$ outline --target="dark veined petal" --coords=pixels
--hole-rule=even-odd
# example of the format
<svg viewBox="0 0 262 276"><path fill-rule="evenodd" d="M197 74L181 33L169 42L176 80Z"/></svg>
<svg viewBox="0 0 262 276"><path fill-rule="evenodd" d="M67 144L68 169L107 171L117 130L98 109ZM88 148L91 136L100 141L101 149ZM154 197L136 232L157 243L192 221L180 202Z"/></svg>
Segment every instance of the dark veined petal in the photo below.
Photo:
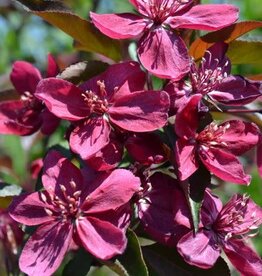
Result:
<svg viewBox="0 0 262 276"><path fill-rule="evenodd" d="M19 261L19 266L21 270L31 276L48 275L48 276L52 275L57 270L59 266L62 262L72 240L72 236L73 228L71 224L58 222L56 223L54 222L45 224L39 227L29 239L25 245L21 254Z"/></svg>
<svg viewBox="0 0 262 276"><path fill-rule="evenodd" d="M114 103L109 109L109 117L112 122L118 126L126 130L137 132L145 132L155 130L162 127L166 124L168 115L167 113L169 108L170 102L169 97L167 93L163 91L141 91L139 92L134 92L117 99Z"/></svg>
<svg viewBox="0 0 262 276"><path fill-rule="evenodd" d="M177 247L178 251L184 259L188 263L199 267L205 269L211 268L215 263L220 255L221 251L219 247L216 244L213 235L215 234L211 231L206 231L201 229L200 231L195 234L191 231L182 237L179 241Z"/></svg>
<svg viewBox="0 0 262 276"><path fill-rule="evenodd" d="M247 185L251 182L251 177L244 172L242 164L238 160L235 156L230 153L224 151L219 149L213 148L209 148L207 149L200 149L199 152L200 159L210 172L225 181L233 182L234 183Z"/></svg>
<svg viewBox="0 0 262 276"><path fill-rule="evenodd" d="M226 144L225 150L235 155L241 155L252 148L258 144L259 140L259 130L257 126L253 123L246 122L238 120L231 120L223 123L224 124L219 125L219 127L225 127L225 131L224 132L220 137L221 141Z"/></svg>
<svg viewBox="0 0 262 276"><path fill-rule="evenodd" d="M87 159L96 153L109 143L110 126L107 120L102 117L95 117L90 119L89 119L82 123L73 130L70 136L70 140L69 141L71 149L75 152L79 154L83 159Z"/></svg>
<svg viewBox="0 0 262 276"><path fill-rule="evenodd" d="M124 231L107 221L100 220L93 217L89 216L85 218L77 221L77 232L82 244L86 250L96 257L100 259L105 260L109 259L118 254L122 254L126 248L127 240Z"/></svg>
<svg viewBox="0 0 262 276"><path fill-rule="evenodd" d="M69 82L61 79L52 78L48 78L41 81L37 87L36 97L43 100L48 109L56 116L63 119L68 120L74 121L79 120L84 118L90 114L90 110L84 99L83 93L85 92Z"/></svg>
<svg viewBox="0 0 262 276"><path fill-rule="evenodd" d="M104 180L102 177L102 182L98 186L88 197L82 207L86 214L99 213L110 210L114 210L120 207L129 202L129 201L134 194L138 190L140 186L140 182L139 178L134 176L130 171L122 169L116 169L109 175Z"/></svg>
<svg viewBox="0 0 262 276"><path fill-rule="evenodd" d="M209 4L207 5L197 5L193 6L190 10L183 14L179 16L174 16L169 18L168 22L172 28L185 28L210 31L214 30L218 30L225 27L230 25L235 22L238 18L238 9L236 6L224 4Z"/></svg>
<svg viewBox="0 0 262 276"><path fill-rule="evenodd" d="M14 101L6 101L0 103L0 133L3 134L24 135L29 135L37 131L40 127L42 121L40 115L40 111L36 112L32 110L27 110L27 103L20 100Z"/></svg>
<svg viewBox="0 0 262 276"><path fill-rule="evenodd" d="M196 158L196 145L192 144L191 144L186 140L182 139L178 139L177 143L176 141L175 151L176 163L177 161L179 176L180 180L184 180L191 176L198 168L199 166L198 162Z"/></svg>
<svg viewBox="0 0 262 276"><path fill-rule="evenodd" d="M136 37L144 31L148 24L148 20L143 19L142 17L134 14L129 13L115 14L97 14L90 11L90 16L95 26L104 34L112 38L117 39L123 39Z"/></svg>
<svg viewBox="0 0 262 276"><path fill-rule="evenodd" d="M198 107L200 102L202 98L202 94L196 94L189 98L186 104L179 109L176 116L175 127L175 131L178 136L181 137L190 139L191 138L195 138L196 132L198 128L199 124L199 116Z"/></svg>
<svg viewBox="0 0 262 276"><path fill-rule="evenodd" d="M236 239L230 239L226 244L225 242L224 250L228 258L234 266L241 274L242 275L254 276L261 275L262 273L262 260L257 253L250 248L244 241Z"/></svg>
<svg viewBox="0 0 262 276"><path fill-rule="evenodd" d="M13 65L12 71L10 77L11 80L18 93L22 94L27 91L34 95L35 91L35 90L38 83L42 78L41 74L38 69L31 64L27 62L23 61L16 61Z"/></svg>
<svg viewBox="0 0 262 276"><path fill-rule="evenodd" d="M231 76L224 78L221 83L215 87L214 91L210 92L208 95L212 97L213 99L226 105L242 106L252 102L259 97L262 96L262 83L248 80L241 76Z"/></svg>
<svg viewBox="0 0 262 276"><path fill-rule="evenodd" d="M141 69L139 63L132 61L128 61L120 63L111 65L107 70L98 76L94 77L80 85L81 89L85 91L90 90L100 97L105 97L110 103L112 97L118 97L118 95L129 94L130 92L143 90L145 83L146 77L145 73ZM101 95L101 89L99 83L102 83L104 84L106 95Z"/></svg>
<svg viewBox="0 0 262 276"><path fill-rule="evenodd" d="M53 150L49 152L44 160L44 164L42 178L43 185L45 189L49 192L58 196L62 199L65 199L62 191L60 185L63 185L66 190L66 194L71 197L76 191L83 190L83 177L80 170L72 163L57 151ZM74 189L70 183L73 180L75 187Z"/></svg>
<svg viewBox="0 0 262 276"><path fill-rule="evenodd" d="M33 225L37 225L52 221L55 219L53 216L48 215L44 208L46 208L52 211L53 210L53 206L45 201L47 194L46 192L36 192L28 194L23 194L14 198L13 201L9 207L9 213L12 218L17 221L23 224L32 226Z"/></svg>
<svg viewBox="0 0 262 276"><path fill-rule="evenodd" d="M176 34L161 27L159 27L145 34L140 40L138 46L138 55L141 62L144 67L151 73L157 76L157 77L171 79L175 80L179 80L188 73L189 69L189 58L186 46L182 38L177 35Z"/></svg>

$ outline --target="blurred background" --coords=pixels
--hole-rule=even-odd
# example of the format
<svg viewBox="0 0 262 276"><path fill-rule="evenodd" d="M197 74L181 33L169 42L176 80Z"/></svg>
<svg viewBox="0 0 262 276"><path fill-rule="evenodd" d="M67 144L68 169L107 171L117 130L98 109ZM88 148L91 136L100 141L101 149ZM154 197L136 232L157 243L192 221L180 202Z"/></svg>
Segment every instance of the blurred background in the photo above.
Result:
<svg viewBox="0 0 262 276"><path fill-rule="evenodd" d="M41 70L44 71L46 67L46 59L47 53L51 53L62 63L69 64L79 59L88 59L88 53L77 53L72 46L72 39L61 31L53 27L38 17L28 14L19 4L14 1L8 0L0 0L0 91L8 89L11 87L9 76L12 64L16 60L25 60L31 62ZM22 138L11 136L0 136L0 180L19 185L30 186L28 164L43 154L46 143L36 143L38 137ZM132 11L132 7L127 0L64 0L63 2L82 17L87 18L90 10L100 13L123 12ZM254 160L255 152L251 152L241 161L246 162L246 171L252 174L253 178L251 185L248 187L242 187L232 184L226 184L216 191L222 198L225 202L233 194L237 192L246 193L250 194L256 203L262 206L262 180L258 175ZM262 9L261 0L231 0L226 1L220 0L203 0L202 3L228 3L237 5L240 9L240 20L262 20ZM260 65L249 64L233 66L234 73L245 75L261 74L261 69ZM262 29L250 32L247 36L253 40L262 40ZM254 240L254 246L262 256L262 232ZM55 136L48 140L48 146L54 144L62 138L63 132L58 131ZM109 275L109 271L104 271L103 269L92 272L92 275ZM1 260L3 260L0 252L0 275L5 275L1 271Z"/></svg>

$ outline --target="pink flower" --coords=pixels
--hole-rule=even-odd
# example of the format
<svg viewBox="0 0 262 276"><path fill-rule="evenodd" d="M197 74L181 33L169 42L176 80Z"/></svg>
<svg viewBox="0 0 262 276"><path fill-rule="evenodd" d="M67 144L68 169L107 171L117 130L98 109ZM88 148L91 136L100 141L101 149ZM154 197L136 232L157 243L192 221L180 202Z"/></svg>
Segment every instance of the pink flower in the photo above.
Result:
<svg viewBox="0 0 262 276"><path fill-rule="evenodd" d="M177 247L178 251L188 263L206 269L212 267L220 255L222 249L235 267L242 275L261 275L262 271L262 259L249 247L245 241L248 237L252 237L251 231L257 229L262 222L262 209L258 206L246 195L234 195L227 204L223 207L221 201L215 196L206 191L201 211L201 219L199 231L195 234L191 230L179 240ZM175 219L176 223L186 226L190 229L190 215L185 198L182 199L182 194L177 194L178 201L174 201L175 210L176 214Z"/></svg>
<svg viewBox="0 0 262 276"><path fill-rule="evenodd" d="M91 17L95 25L101 32L110 37L116 39L120 39L133 38L142 35L138 45L138 55L141 62L147 70L158 77L179 80L189 71L189 58L185 44L180 36L176 32L172 31L180 28L185 28L210 31L220 29L233 23L238 19L238 10L235 6L229 5L217 5L213 4L207 5L194 5L194 0L130 0L131 3L139 13L139 15L129 13L115 14L106 14L100 15L95 13L91 13Z"/></svg>
<svg viewBox="0 0 262 276"><path fill-rule="evenodd" d="M244 173L243 167L236 157L241 155L256 145L259 140L259 129L255 124L238 120L230 120L218 125L213 122L205 127L202 131L198 132L200 120L200 114L197 108L203 95L197 94L189 99L187 104L177 113L175 124L175 131L179 138L176 142L176 149L175 153L179 172L179 176L181 180L185 180L196 171L199 166L199 162L202 162L209 171L223 180L241 184L250 184L250 177Z"/></svg>
<svg viewBox="0 0 262 276"><path fill-rule="evenodd" d="M105 260L122 253L125 249L127 241L125 235L125 231L129 223L130 213L129 201L140 185L140 180L127 170L118 169L109 174L105 173L95 174L88 170L81 171L68 160L55 151L51 151L44 161L44 166L42 178L43 185L45 190L22 195L14 199L10 207L10 214L12 218L19 222L29 226L40 225L24 246L19 262L20 269L24 272L31 276L38 275L52 275L55 270L59 267L67 251L75 244L84 248L96 257Z"/></svg>
<svg viewBox="0 0 262 276"><path fill-rule="evenodd" d="M59 123L59 120L51 113L47 110L42 102L35 97L36 86L42 78L41 74L37 68L27 62L21 61L16 61L13 65L13 67L10 78L16 90L20 95L20 99L7 101L0 103L0 134L29 135L41 129L42 134L50 135L55 130ZM48 54L48 63L47 76L50 77L58 74L58 69L52 56Z"/></svg>
<svg viewBox="0 0 262 276"><path fill-rule="evenodd" d="M195 94L202 94L207 101L215 102L214 101L227 105L244 105L250 103L262 95L262 81L251 81L239 75L230 75L231 67L230 61L225 55L228 48L227 44L220 41L209 48L205 53L199 66L192 61L192 62L189 74L189 82L185 81L175 82L171 81L166 87L165 90L171 95L171 107L177 108L185 103L188 97Z"/></svg>
<svg viewBox="0 0 262 276"><path fill-rule="evenodd" d="M96 153L109 143L109 136L112 128L119 128L130 131L139 132L145 132L155 130L165 125L169 106L169 97L167 93L163 91L143 91L145 79L145 75L140 69L139 64L134 62L124 62L126 63L116 64L111 66L103 73L91 79L78 87L69 82L59 79L51 78L41 81L37 88L36 96L44 101L49 110L58 117L74 122L75 126L70 136L70 146L73 151L79 154L83 159L87 159Z"/></svg>

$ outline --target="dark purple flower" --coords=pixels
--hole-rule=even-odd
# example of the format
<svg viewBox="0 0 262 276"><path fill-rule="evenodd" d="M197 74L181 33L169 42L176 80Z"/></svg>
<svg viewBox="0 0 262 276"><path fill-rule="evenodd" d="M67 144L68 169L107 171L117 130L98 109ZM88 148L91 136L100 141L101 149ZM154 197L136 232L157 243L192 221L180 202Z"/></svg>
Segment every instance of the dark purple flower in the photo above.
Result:
<svg viewBox="0 0 262 276"><path fill-rule="evenodd" d="M59 123L59 119L47 110L42 102L35 97L35 93L36 87L42 78L41 74L37 68L27 62L21 61L16 61L13 65L13 67L10 78L16 90L20 96L20 100L13 100L2 102L0 104L0 134L29 135L41 129L42 134L50 135L55 130ZM47 77L58 75L58 69L52 56L48 54L48 60Z"/></svg>
<svg viewBox="0 0 262 276"><path fill-rule="evenodd" d="M133 135L129 137L125 143L125 147L132 158L137 162L144 165L149 166L153 164L158 164L166 162L168 159L170 150L161 140L159 136L153 133L139 133Z"/></svg>
<svg viewBox="0 0 262 276"><path fill-rule="evenodd" d="M206 269L212 267L220 255L222 249L235 267L242 275L256 276L262 274L262 260L248 245L246 241L248 237L252 237L251 231L257 230L262 221L262 209L258 206L246 195L234 195L227 204L223 207L221 201L217 197L206 191L203 204L201 210L201 219L199 231L194 235L190 225L190 215L185 198L182 200L183 194L177 194L176 198L181 198L178 202L174 200L175 216L175 222L188 227L188 233L181 238L177 245L178 251L188 263Z"/></svg>
<svg viewBox="0 0 262 276"><path fill-rule="evenodd" d="M50 111L58 117L74 122L75 126L70 136L70 146L73 151L81 155L82 159L87 159L98 152L110 142L109 138L111 129L116 127L122 129L135 132L145 132L155 130L165 125L169 106L169 97L167 93L163 91L144 91L145 75L140 69L139 64L134 62L125 62L111 66L105 72L89 80L78 87L69 82L59 79L51 78L44 80L38 85L36 95L39 99L43 100Z"/></svg>
<svg viewBox="0 0 262 276"><path fill-rule="evenodd" d="M226 52L228 48L227 43L219 42L209 48L205 53L199 66L192 61L192 62L189 74L189 81L182 81L178 83L173 81L168 84L165 89L171 96L171 107L173 106L177 108L185 103L187 98L195 94L201 94L207 100L213 102L218 102L227 105L244 105L250 103L262 95L262 82L249 80L239 75L230 75L231 67L230 61L226 56Z"/></svg>
<svg viewBox="0 0 262 276"><path fill-rule="evenodd" d="M100 15L95 13L91 13L91 17L95 25L101 32L110 37L116 39L120 39L133 38L142 35L142 37L139 41L138 46L138 55L141 62L147 70L158 77L179 80L189 71L189 58L185 44L182 39L176 32L172 31L181 28L185 28L210 31L220 29L233 23L238 19L238 9L232 5L218 5L214 4L206 5L194 5L194 0L129 0L133 5L139 14L124 13L120 14L106 14Z"/></svg>
<svg viewBox="0 0 262 276"><path fill-rule="evenodd" d="M167 175L160 173L156 173L145 181L141 187L139 193L137 193L137 201L138 215L142 223L144 229L151 237L157 241L167 245L172 246L176 245L181 236L187 232L187 227L174 223L173 201L177 199L174 197L176 189L179 189L178 181L174 179Z"/></svg>
<svg viewBox="0 0 262 276"><path fill-rule="evenodd" d="M121 169L114 170L111 174L105 173L95 174L88 170L81 171L68 160L55 151L49 153L44 161L44 166L42 178L43 185L45 190L22 195L14 199L10 207L10 214L12 218L21 223L29 226L40 225L24 246L19 262L21 270L31 276L40 275L51 275L58 267L61 263L67 251L75 244L84 248L96 257L104 260L112 257L118 254L122 254L125 249L127 241L125 234L126 229L129 223L130 215L130 207L128 203L135 192L139 190L140 180L129 171Z"/></svg>
<svg viewBox="0 0 262 276"><path fill-rule="evenodd" d="M223 180L241 184L250 184L250 177L244 173L243 167L236 157L241 155L258 144L259 138L259 129L255 124L238 120L230 120L218 125L213 122L205 127L202 131L197 132L199 125L199 117L198 106L202 97L202 94L196 94L189 99L187 104L176 114L175 131L179 138L176 142L175 149L176 158L178 166L179 176L181 180L185 180L196 171L199 166L200 160L210 172Z"/></svg>

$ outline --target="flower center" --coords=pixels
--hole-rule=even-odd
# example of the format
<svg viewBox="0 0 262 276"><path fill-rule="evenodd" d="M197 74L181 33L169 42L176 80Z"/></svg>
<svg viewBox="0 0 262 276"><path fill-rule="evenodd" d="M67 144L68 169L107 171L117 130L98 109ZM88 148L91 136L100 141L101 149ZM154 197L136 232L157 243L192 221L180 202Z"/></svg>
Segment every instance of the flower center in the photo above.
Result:
<svg viewBox="0 0 262 276"><path fill-rule="evenodd" d="M105 98L106 94L105 85L103 81L97 81L97 84L99 88L99 92L100 96L99 96L92 91L90 90L83 92L82 95L86 104L89 108L90 110L90 114L93 114L102 115L107 112L108 106L108 102Z"/></svg>
<svg viewBox="0 0 262 276"><path fill-rule="evenodd" d="M81 202L80 201L81 192L80 190L76 190L76 184L72 179L69 184L70 184L70 188L68 190L63 184L59 185L60 190L62 195L58 196L53 196L49 194L50 198L51 198L51 202L54 207L55 211L54 212L51 210L47 208L45 208L46 213L50 216L55 216L59 218L63 222L69 221L73 222L80 217L81 213L80 206ZM44 202L48 202L46 197L42 192L41 197Z"/></svg>
<svg viewBox="0 0 262 276"><path fill-rule="evenodd" d="M222 142L221 136L223 136L228 128L230 127L230 124L229 123L222 126L219 126L213 122L212 123L208 125L205 129L196 136L196 140L200 145L209 147L213 146L217 146L221 147L222 146L227 147L227 145L223 140Z"/></svg>
<svg viewBox="0 0 262 276"><path fill-rule="evenodd" d="M254 235L249 233L252 230L257 230L260 223L260 219L256 217L256 213L255 211L248 215L248 209L247 211L248 206L249 196L243 195L237 199L229 202L225 205L218 218L214 226L215 230L219 233L219 235L223 242L225 242L229 239L233 237L241 236L246 234L250 237Z"/></svg>
<svg viewBox="0 0 262 276"><path fill-rule="evenodd" d="M149 8L147 8L149 16L154 20L155 24L161 24L171 15L175 13L179 8L182 5L189 3L191 0L143 0L144 4Z"/></svg>
<svg viewBox="0 0 262 276"><path fill-rule="evenodd" d="M218 66L220 64L220 60L212 58L212 54L208 51L205 51L208 55L207 59L203 57L200 65L198 68L194 62L192 62L191 67L190 77L192 88L195 93L200 93L204 95L214 90L217 85L221 83L223 79L227 77L227 74L225 68L230 65L226 59L225 63L223 64L223 68L221 67L222 65Z"/></svg>

